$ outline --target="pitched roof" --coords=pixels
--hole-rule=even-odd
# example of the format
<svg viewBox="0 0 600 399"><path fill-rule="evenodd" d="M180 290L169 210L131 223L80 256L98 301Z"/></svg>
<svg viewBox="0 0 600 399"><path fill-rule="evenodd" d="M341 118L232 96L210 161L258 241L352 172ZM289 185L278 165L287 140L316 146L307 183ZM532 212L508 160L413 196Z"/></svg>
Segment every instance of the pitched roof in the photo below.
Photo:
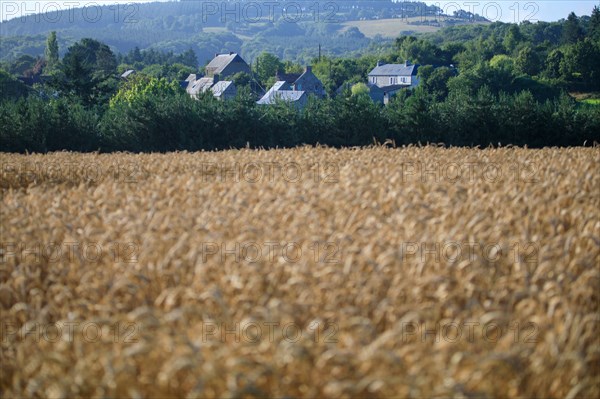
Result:
<svg viewBox="0 0 600 399"><path fill-rule="evenodd" d="M235 87L234 83L231 81L220 81L215 84L215 85L211 87L211 91L212 91L214 96L219 97L225 93L229 88L234 89Z"/></svg>
<svg viewBox="0 0 600 399"><path fill-rule="evenodd" d="M319 79L313 74L312 69L313 68L308 67L296 80L294 83L310 78L311 79Z"/></svg>
<svg viewBox="0 0 600 399"><path fill-rule="evenodd" d="M121 75L121 78L126 78L133 74L135 74L135 70L131 69L126 71Z"/></svg>
<svg viewBox="0 0 600 399"><path fill-rule="evenodd" d="M393 64L386 64L375 67L369 74L369 76L409 76L416 75L419 65Z"/></svg>
<svg viewBox="0 0 600 399"><path fill-rule="evenodd" d="M303 74L289 73L290 74L284 73L278 73L277 72L276 77L278 81L284 81L290 84L291 84L298 80L298 78Z"/></svg>
<svg viewBox="0 0 600 399"><path fill-rule="evenodd" d="M384 89L383 89L378 86L374 84L368 83L367 85L369 89L370 93L379 93L383 94L384 93Z"/></svg>
<svg viewBox="0 0 600 399"><path fill-rule="evenodd" d="M286 81L277 81L270 90L276 91L287 90L291 90L291 88L290 84Z"/></svg>
<svg viewBox="0 0 600 399"><path fill-rule="evenodd" d="M316 95L323 98L326 94L322 83L318 78L313 72L311 66L306 66L306 70L294 83L293 88L295 89L307 91L307 93Z"/></svg>
<svg viewBox="0 0 600 399"><path fill-rule="evenodd" d="M197 80L197 74L190 74L185 80L186 82L195 81Z"/></svg>
<svg viewBox="0 0 600 399"><path fill-rule="evenodd" d="M287 82L283 81L277 81L265 94L258 103L261 104L265 104L269 103L270 104L272 102L267 102L274 98L275 93L285 91L292 91L291 87ZM260 102L264 100L264 102Z"/></svg>
<svg viewBox="0 0 600 399"><path fill-rule="evenodd" d="M191 87L189 85L187 89L188 94L192 95L196 95L202 92L204 92L211 88L212 84L213 86L214 81L213 77L205 77L190 83Z"/></svg>
<svg viewBox="0 0 600 399"><path fill-rule="evenodd" d="M222 54L216 55L214 59L205 67L207 71L211 70L213 73L220 74L227 66L233 62L241 62L246 63L237 53L230 53L228 54Z"/></svg>
<svg viewBox="0 0 600 399"><path fill-rule="evenodd" d="M404 89L411 86L407 84L397 84L395 85L386 86L381 88L380 88L383 92L388 94L393 93L401 89Z"/></svg>
<svg viewBox="0 0 600 399"><path fill-rule="evenodd" d="M285 90L277 91L270 89L256 104L263 105L269 105L274 104L277 100L288 102L297 102L305 95L305 91Z"/></svg>

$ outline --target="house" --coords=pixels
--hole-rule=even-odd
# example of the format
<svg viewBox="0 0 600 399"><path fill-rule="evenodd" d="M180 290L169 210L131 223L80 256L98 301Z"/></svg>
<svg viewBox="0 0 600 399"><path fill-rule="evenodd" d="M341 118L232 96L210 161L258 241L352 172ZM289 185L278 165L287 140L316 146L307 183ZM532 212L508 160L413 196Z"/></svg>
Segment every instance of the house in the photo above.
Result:
<svg viewBox="0 0 600 399"><path fill-rule="evenodd" d="M386 103L385 100L385 96L386 94L383 89L382 89L378 86L374 84L369 83L367 86L369 87L369 95L372 101L379 104L383 104Z"/></svg>
<svg viewBox="0 0 600 399"><path fill-rule="evenodd" d="M326 94L323 84L314 74L311 66L306 66L305 71L301 76L297 78L291 86L293 90L306 92L309 95L314 95L319 98L324 98Z"/></svg>
<svg viewBox="0 0 600 399"><path fill-rule="evenodd" d="M237 89L235 85L232 81L219 81L210 88L212 92L214 97L220 100L225 101L230 100L235 98L237 94Z"/></svg>
<svg viewBox="0 0 600 399"><path fill-rule="evenodd" d="M305 71L301 74L296 74L292 73L288 74L279 72L276 75L277 81L287 83L291 88L291 90L304 91L308 94L317 96L319 98L324 98L326 94L323 83L313 74L311 66L306 66Z"/></svg>
<svg viewBox="0 0 600 399"><path fill-rule="evenodd" d="M235 85L232 81L220 81L220 76L217 74L211 77L204 77L194 80L196 76L192 74L186 79L187 85L186 92L191 96L195 98L201 93L204 93L210 90L213 94L214 97L220 100L229 100L234 98L237 94L237 89Z"/></svg>
<svg viewBox="0 0 600 399"><path fill-rule="evenodd" d="M185 80L181 81L179 81L180 85L182 88L187 90L187 88L191 85L198 79L198 75L196 74L190 74Z"/></svg>
<svg viewBox="0 0 600 399"><path fill-rule="evenodd" d="M369 73L368 77L370 85L375 85L384 91L384 96L387 100L401 89L406 88L415 88L419 83L419 79L417 75L418 71L419 65L413 65L408 60L403 64L384 64L380 61L378 62L376 67Z"/></svg>
<svg viewBox="0 0 600 399"><path fill-rule="evenodd" d="M224 78L225 77L233 75L240 72L251 74L251 67L245 62L241 56L236 53L231 52L227 54L215 54L215 58L205 67L206 76L210 77L216 74Z"/></svg>
<svg viewBox="0 0 600 399"><path fill-rule="evenodd" d="M269 105L274 104L278 101L282 101L287 102L293 105L298 109L302 109L307 105L309 96L314 96L318 98L324 98L326 94L323 84L314 74L311 66L306 66L304 73L299 75L295 74L287 74L277 73L278 80L268 92L256 103L260 105Z"/></svg>
<svg viewBox="0 0 600 399"><path fill-rule="evenodd" d="M290 85L294 84L302 74L291 73L287 73L277 72L276 77L277 81L282 81L286 82Z"/></svg>
<svg viewBox="0 0 600 399"><path fill-rule="evenodd" d="M274 85L257 103L259 105L272 105L279 101L287 102L293 105L298 109L303 109L306 105L308 101L308 94L304 91L293 90L289 83L285 81L277 81Z"/></svg>
<svg viewBox="0 0 600 399"><path fill-rule="evenodd" d="M183 81L189 84L190 82L194 82L199 79L199 75L195 74L191 74Z"/></svg>
<svg viewBox="0 0 600 399"><path fill-rule="evenodd" d="M199 93L203 93L210 89L219 79L219 75L211 77L203 77L194 81L189 81L186 91L193 97L196 97Z"/></svg>

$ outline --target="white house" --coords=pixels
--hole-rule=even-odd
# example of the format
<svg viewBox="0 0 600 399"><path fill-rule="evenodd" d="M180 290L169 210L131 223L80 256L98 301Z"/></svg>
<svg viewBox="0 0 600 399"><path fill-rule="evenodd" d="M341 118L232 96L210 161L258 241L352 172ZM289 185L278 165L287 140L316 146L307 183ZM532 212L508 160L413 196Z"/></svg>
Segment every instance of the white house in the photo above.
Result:
<svg viewBox="0 0 600 399"><path fill-rule="evenodd" d="M417 75L419 66L421 66L412 64L408 60L403 64L383 64L380 60L376 66L369 74L369 83L374 84L383 89L392 86L415 87L419 84L419 79Z"/></svg>
<svg viewBox="0 0 600 399"><path fill-rule="evenodd" d="M385 97L387 99L396 94L397 91L404 88L413 88L419 85L419 77L417 76L419 65L411 64L408 60L403 64L383 64L382 62L378 62L376 67L369 73L368 77L370 85L375 85L384 91Z"/></svg>

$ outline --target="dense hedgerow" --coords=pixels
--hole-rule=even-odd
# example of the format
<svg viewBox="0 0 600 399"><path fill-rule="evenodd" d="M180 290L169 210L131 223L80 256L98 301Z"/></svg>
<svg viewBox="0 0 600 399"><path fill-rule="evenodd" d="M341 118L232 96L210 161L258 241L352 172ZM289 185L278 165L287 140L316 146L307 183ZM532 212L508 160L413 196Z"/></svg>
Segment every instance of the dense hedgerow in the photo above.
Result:
<svg viewBox="0 0 600 399"><path fill-rule="evenodd" d="M208 95L194 101L181 90L150 91L135 101L113 101L107 106L86 107L73 98L44 100L34 97L0 103L0 148L5 151L24 152L42 152L60 150L87 151L123 151L148 152L182 150L206 150L249 147L257 148L292 147L304 144L323 144L337 147L366 145L391 139L398 144L437 142L458 146L527 145L531 147L554 146L576 146L600 140L600 107L577 103L565 95L553 100L539 101L528 91L512 94L501 93L497 95L484 86L473 95L465 91L453 91L441 102L419 88L413 93L402 93L386 107L380 107L362 95L320 100L311 99L307 107L300 111L283 103L272 106L257 106L247 93L243 91L234 101L220 102Z"/></svg>

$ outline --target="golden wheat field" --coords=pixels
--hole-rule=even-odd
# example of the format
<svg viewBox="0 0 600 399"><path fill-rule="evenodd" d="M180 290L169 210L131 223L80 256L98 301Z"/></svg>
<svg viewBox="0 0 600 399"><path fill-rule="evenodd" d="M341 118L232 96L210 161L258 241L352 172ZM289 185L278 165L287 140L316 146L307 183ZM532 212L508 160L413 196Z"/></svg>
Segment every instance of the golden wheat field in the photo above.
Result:
<svg viewBox="0 0 600 399"><path fill-rule="evenodd" d="M380 146L360 149L301 148L289 150L156 154L94 154L2 155L0 267L1 361L0 391L2 397L236 398L257 397L313 398L318 397L594 398L600 396L600 150L596 148L542 149L466 149L430 147L389 148Z"/></svg>

